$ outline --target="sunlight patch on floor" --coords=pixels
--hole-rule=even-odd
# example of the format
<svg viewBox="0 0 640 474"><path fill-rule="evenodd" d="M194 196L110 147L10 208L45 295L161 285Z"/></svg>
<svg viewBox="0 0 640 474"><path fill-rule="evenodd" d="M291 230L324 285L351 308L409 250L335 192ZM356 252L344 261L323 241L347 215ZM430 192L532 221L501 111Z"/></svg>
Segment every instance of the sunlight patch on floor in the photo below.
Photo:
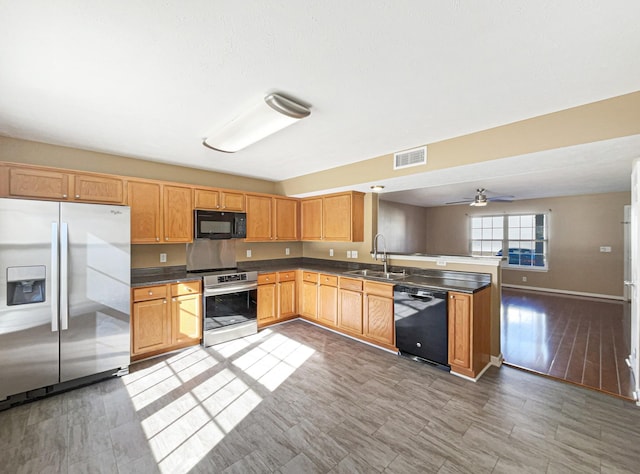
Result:
<svg viewBox="0 0 640 474"><path fill-rule="evenodd" d="M199 346L186 350L151 367L132 373L125 382L128 392L137 411L153 409L154 402L162 406L142 420L142 426L160 470L164 473L187 473L202 461L210 451L254 409L260 404L262 398L257 391L266 389L273 391L291 376L315 351L309 347L269 330L263 330L259 334L204 349ZM216 368L222 358L234 359L231 366ZM185 393L185 383L200 382ZM209 371L211 375L204 376Z"/></svg>

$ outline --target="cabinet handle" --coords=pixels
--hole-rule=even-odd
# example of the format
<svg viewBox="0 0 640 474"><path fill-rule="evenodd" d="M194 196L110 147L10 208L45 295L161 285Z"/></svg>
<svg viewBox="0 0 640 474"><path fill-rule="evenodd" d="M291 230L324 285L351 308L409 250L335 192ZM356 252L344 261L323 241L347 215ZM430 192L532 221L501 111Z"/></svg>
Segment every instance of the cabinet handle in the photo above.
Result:
<svg viewBox="0 0 640 474"><path fill-rule="evenodd" d="M160 240L159 237L156 237L156 241L159 241Z"/></svg>
<svg viewBox="0 0 640 474"><path fill-rule="evenodd" d="M166 299L162 301L164 302L162 303L167 304L167 300Z"/></svg>
<svg viewBox="0 0 640 474"><path fill-rule="evenodd" d="M148 291L148 295L151 296L153 295L153 292L152 291Z"/></svg>
<svg viewBox="0 0 640 474"><path fill-rule="evenodd" d="M79 193L78 195L77 193L75 196L76 199L79 199L80 197Z"/></svg>
<svg viewBox="0 0 640 474"><path fill-rule="evenodd" d="M67 198L68 197L67 194L63 194L62 196L63 198Z"/></svg>
<svg viewBox="0 0 640 474"><path fill-rule="evenodd" d="M170 239L167 237L165 237L165 241L168 241Z"/></svg>
<svg viewBox="0 0 640 474"><path fill-rule="evenodd" d="M175 303L176 299L177 298L172 298L172 302L173 300Z"/></svg>

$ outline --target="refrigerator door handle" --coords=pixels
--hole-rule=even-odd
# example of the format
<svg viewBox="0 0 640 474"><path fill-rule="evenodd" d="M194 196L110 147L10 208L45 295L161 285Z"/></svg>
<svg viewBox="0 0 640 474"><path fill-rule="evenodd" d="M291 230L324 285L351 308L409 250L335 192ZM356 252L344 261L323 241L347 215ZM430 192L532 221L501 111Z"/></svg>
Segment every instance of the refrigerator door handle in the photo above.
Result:
<svg viewBox="0 0 640 474"><path fill-rule="evenodd" d="M58 222L52 222L51 227L51 273L50 277L51 293L51 332L58 332L58 256Z"/></svg>
<svg viewBox="0 0 640 474"><path fill-rule="evenodd" d="M68 298L68 225L65 221L61 223L60 240L60 310L61 330L67 330L68 328L69 317Z"/></svg>

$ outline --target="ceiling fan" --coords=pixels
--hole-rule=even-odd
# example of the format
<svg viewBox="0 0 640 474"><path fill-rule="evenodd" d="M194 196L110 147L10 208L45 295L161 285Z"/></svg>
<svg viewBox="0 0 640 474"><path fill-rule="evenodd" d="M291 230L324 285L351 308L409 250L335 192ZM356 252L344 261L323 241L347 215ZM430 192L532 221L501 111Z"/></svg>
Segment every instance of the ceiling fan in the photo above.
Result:
<svg viewBox="0 0 640 474"><path fill-rule="evenodd" d="M453 204L457 204L468 203L472 206L486 206L490 202L512 202L514 196L509 195L488 197L486 189L482 188L478 188L476 191L476 194L474 198L464 198L460 201L450 202L445 203L448 205Z"/></svg>

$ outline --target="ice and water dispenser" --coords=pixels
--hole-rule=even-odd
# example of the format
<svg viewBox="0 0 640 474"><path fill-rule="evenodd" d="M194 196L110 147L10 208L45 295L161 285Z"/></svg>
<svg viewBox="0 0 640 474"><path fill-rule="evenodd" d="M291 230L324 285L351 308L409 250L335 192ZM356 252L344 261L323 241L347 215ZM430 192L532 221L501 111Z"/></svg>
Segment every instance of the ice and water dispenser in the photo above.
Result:
<svg viewBox="0 0 640 474"><path fill-rule="evenodd" d="M9 306L38 303L44 302L46 293L45 283L46 277L46 268L43 264L36 266L27 266L7 267L7 305Z"/></svg>

